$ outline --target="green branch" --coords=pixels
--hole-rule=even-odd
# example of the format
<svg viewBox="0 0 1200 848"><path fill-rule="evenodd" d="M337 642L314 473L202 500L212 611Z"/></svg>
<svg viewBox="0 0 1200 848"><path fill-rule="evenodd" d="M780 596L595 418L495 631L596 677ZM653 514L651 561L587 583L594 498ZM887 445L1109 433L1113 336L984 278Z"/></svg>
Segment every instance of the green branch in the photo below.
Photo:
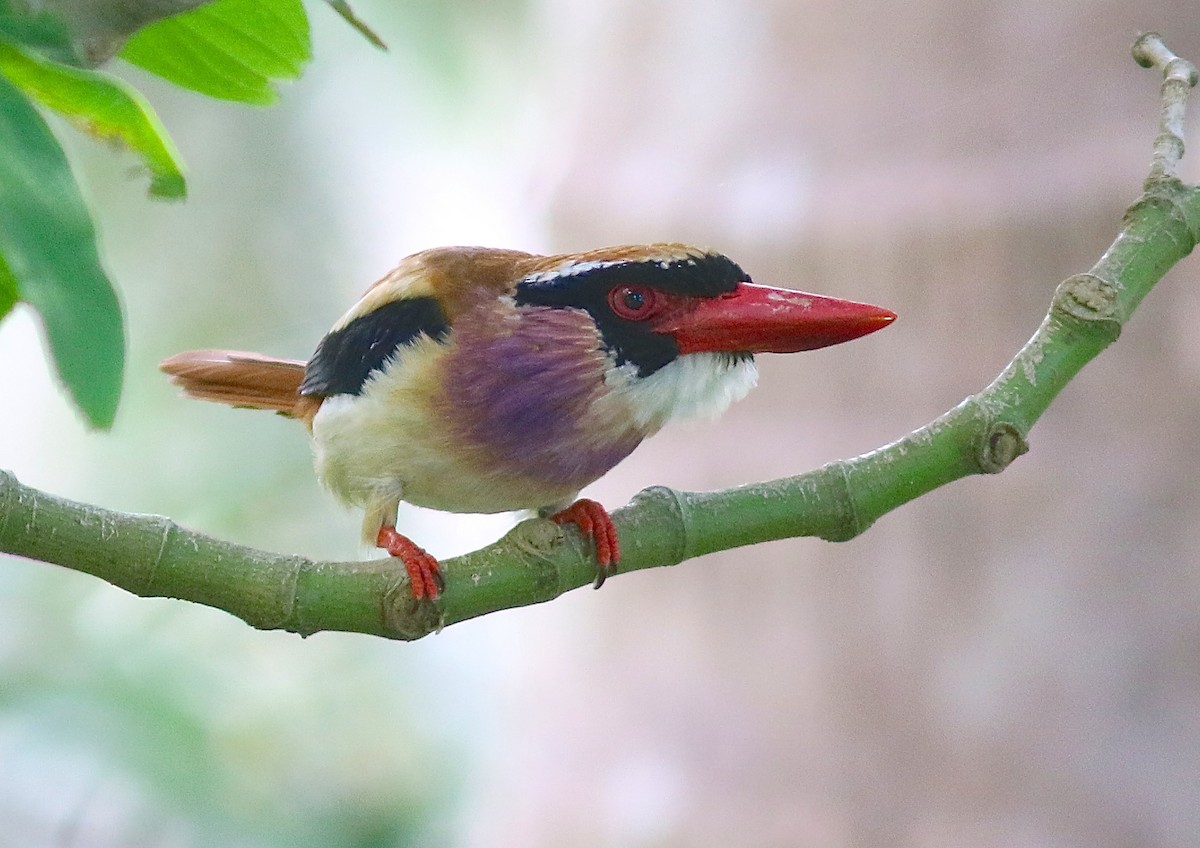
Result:
<svg viewBox="0 0 1200 848"><path fill-rule="evenodd" d="M780 538L815 536L838 542L858 535L882 515L938 487L968 475L999 472L1027 450L1027 432L1076 373L1112 342L1148 291L1200 240L1200 188L1185 186L1172 176L1182 152L1182 102L1195 80L1195 68L1171 54L1157 36L1146 35L1134 47L1137 60L1164 71L1162 122L1144 195L1129 209L1114 243L1090 271L1067 279L1056 290L1049 311L1034 335L992 383L924 427L884 448L798 476L719 492L689 493L658 487L645 490L613 515L623 542L622 572L671 565L703 554ZM443 563L447 589L437 603L412 601L404 568L390 559L362 562L321 562L258 551L185 530L166 518L123 514L58 498L22 485L10 474L0 471L0 550L92 574L138 595L179 598L224 609L256 627L308 633L335 629L412 640L451 624L491 612L546 601L593 581L594 568L577 533L540 518L526 521L490 547Z"/></svg>

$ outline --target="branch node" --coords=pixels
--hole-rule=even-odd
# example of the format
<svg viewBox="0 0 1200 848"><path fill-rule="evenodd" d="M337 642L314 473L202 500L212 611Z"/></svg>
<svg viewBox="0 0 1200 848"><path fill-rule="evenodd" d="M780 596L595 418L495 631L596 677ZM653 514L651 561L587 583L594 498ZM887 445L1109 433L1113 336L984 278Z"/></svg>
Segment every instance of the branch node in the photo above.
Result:
<svg viewBox="0 0 1200 848"><path fill-rule="evenodd" d="M503 537L501 542L510 545L523 561L529 564L534 572L533 583L539 598L550 599L574 587L564 584L562 571L553 558L555 550L569 544L565 527L545 518L535 517L520 522ZM579 550L582 557L584 548L581 543ZM535 563L537 568L532 568Z"/></svg>
<svg viewBox="0 0 1200 848"><path fill-rule="evenodd" d="M548 558L548 551L565 543L566 537L561 525L543 518L537 517L527 519L517 524L507 535L509 541L521 552L533 554L543 559Z"/></svg>
<svg viewBox="0 0 1200 848"><path fill-rule="evenodd" d="M1063 281L1055 293L1054 304L1059 310L1083 321L1110 321L1116 323L1119 333L1120 317L1117 313L1121 288L1118 283L1089 272L1074 275Z"/></svg>
<svg viewBox="0 0 1200 848"><path fill-rule="evenodd" d="M670 555L673 562L678 563L695 556L695 544L694 521L691 507L685 494L666 486L650 486L635 494L630 505L635 508L650 503L660 503L667 507L674 519L673 526L678 528L678 543ZM642 511L634 508L634 514Z"/></svg>
<svg viewBox="0 0 1200 848"><path fill-rule="evenodd" d="M1167 81L1182 82L1189 88L1195 87L1200 81L1200 73L1192 62L1176 56L1165 68L1164 75Z"/></svg>
<svg viewBox="0 0 1200 848"><path fill-rule="evenodd" d="M411 587L407 579L399 577L399 568L395 579L381 595L381 615L383 624L391 637L407 641L414 641L427 635L441 630L444 624L444 619L439 604L416 599L412 595Z"/></svg>
<svg viewBox="0 0 1200 848"><path fill-rule="evenodd" d="M853 462L835 461L824 467L835 476L837 483L833 490L838 498L837 521L830 527L817 534L822 539L832 542L843 542L855 538L869 528L873 521L864 521L855 498L855 482L852 478Z"/></svg>
<svg viewBox="0 0 1200 848"><path fill-rule="evenodd" d="M1000 473L1018 457L1028 452L1029 446L1024 434L1014 425L1008 422L996 422L986 430L977 450L977 462L982 473L993 474Z"/></svg>

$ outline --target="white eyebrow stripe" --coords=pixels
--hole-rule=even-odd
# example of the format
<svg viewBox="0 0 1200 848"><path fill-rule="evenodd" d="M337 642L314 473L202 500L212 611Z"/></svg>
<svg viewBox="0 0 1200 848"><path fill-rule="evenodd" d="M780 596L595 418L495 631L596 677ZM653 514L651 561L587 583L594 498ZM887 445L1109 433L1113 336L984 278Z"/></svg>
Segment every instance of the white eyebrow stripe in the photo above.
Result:
<svg viewBox="0 0 1200 848"><path fill-rule="evenodd" d="M643 265L656 265L665 270L676 264L696 265L698 260L713 257L711 253L699 254L693 251L668 251L642 256L635 259L625 258L613 260L566 260L553 268L528 275L522 278L521 283L537 284L549 282L556 279L571 278L599 270L624 266Z"/></svg>
<svg viewBox="0 0 1200 848"><path fill-rule="evenodd" d="M567 261L554 268L529 275L523 278L521 282L534 284L548 282L554 279L577 276L596 270L633 264L630 260L594 261Z"/></svg>

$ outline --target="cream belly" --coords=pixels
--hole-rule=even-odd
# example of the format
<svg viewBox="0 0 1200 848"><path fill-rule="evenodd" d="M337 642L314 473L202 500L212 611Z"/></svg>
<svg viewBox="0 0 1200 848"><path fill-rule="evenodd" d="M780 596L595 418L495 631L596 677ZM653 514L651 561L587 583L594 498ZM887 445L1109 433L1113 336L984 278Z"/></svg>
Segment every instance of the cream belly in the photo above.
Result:
<svg viewBox="0 0 1200 848"><path fill-rule="evenodd" d="M683 356L644 379L628 366L617 367L599 350L583 358L576 370L528 368L509 374L489 350L463 349L455 339L444 343L423 338L401 350L394 361L366 381L360 394L326 397L312 422L314 462L322 483L346 503L365 508L363 535L370 542L382 524L392 524L399 501L446 511L487 513L567 505L583 487L601 476L671 418L718 413L749 390L757 377L752 359L702 353ZM562 310L548 314L559 321Z"/></svg>
<svg viewBox="0 0 1200 848"><path fill-rule="evenodd" d="M570 500L578 491L578 486L549 491L544 483L479 472L446 450L437 433L398 410L362 410L356 408L363 400L349 395L326 399L313 422L314 465L323 484L346 503L367 507L379 499L405 501L415 505L453 512L491 513L523 509L533 509Z"/></svg>
<svg viewBox="0 0 1200 848"><path fill-rule="evenodd" d="M401 380L384 378L371 382L361 396L341 395L325 399L314 418L312 432L315 469L322 483L344 502L372 510L378 508L394 510L399 501L450 512L488 513L537 508L571 501L581 486L571 483L557 488L545 481L512 475L490 473L475 466L460 446L453 445L453 434L422 404L412 398L397 403L396 394L406 394Z"/></svg>

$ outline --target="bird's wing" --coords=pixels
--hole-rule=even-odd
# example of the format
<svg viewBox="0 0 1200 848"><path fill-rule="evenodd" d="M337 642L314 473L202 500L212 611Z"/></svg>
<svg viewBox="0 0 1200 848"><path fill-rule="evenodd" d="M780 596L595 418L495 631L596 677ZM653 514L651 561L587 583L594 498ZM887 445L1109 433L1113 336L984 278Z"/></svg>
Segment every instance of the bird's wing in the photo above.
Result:
<svg viewBox="0 0 1200 848"><path fill-rule="evenodd" d="M306 396L358 395L372 373L383 369L399 348L423 335L439 341L450 331L448 319L439 299L429 295L407 297L386 302L371 311L357 316L333 330L322 339L308 364L298 391Z"/></svg>
<svg viewBox="0 0 1200 848"><path fill-rule="evenodd" d="M524 252L474 247L455 247L426 250L405 258L398 266L374 284L355 305L348 310L321 341L309 364L299 392L306 396L358 395L369 377L384 368L400 347L412 343L423 336L442 342L457 317L481 302L485 302L512 289L526 263L535 258Z"/></svg>
<svg viewBox="0 0 1200 848"><path fill-rule="evenodd" d="M333 326L334 331L392 301L432 296L440 302L450 321L472 304L474 295L481 289L501 294L513 288L528 265L543 258L519 251L478 247L445 247L425 250L406 257L391 271L373 284L355 304Z"/></svg>

